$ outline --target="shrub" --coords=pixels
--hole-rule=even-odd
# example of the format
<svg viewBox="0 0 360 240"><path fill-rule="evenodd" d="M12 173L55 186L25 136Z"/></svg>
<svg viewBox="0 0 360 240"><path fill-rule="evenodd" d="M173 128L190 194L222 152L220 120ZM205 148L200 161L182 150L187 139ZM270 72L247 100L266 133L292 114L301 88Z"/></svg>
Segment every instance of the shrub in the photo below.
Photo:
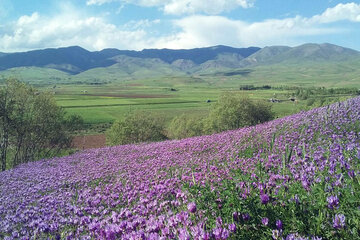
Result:
<svg viewBox="0 0 360 240"><path fill-rule="evenodd" d="M219 132L227 130L236 129L246 126L254 125L260 123L273 119L273 114L271 111L271 105L263 101L256 102L252 100L245 96L237 94L230 93L226 93L220 97L218 101L210 112L209 116L206 121L205 131L208 133Z"/></svg>
<svg viewBox="0 0 360 240"><path fill-rule="evenodd" d="M306 106L312 106L315 102L315 98L308 98L306 102Z"/></svg>
<svg viewBox="0 0 360 240"><path fill-rule="evenodd" d="M84 128L84 122L83 118L80 115L74 114L70 115L69 115L65 118L64 123L66 127L67 130L72 132L75 131L79 130Z"/></svg>
<svg viewBox="0 0 360 240"><path fill-rule="evenodd" d="M109 145L117 145L135 143L153 141L160 141L166 139L164 132L164 119L158 116L156 116L147 112L136 111L126 115L123 119L115 121L111 128L106 132L107 140Z"/></svg>
<svg viewBox="0 0 360 240"><path fill-rule="evenodd" d="M202 135L204 126L203 121L199 118L194 117L190 117L184 114L174 118L169 125L167 129L167 136L172 139L179 139Z"/></svg>

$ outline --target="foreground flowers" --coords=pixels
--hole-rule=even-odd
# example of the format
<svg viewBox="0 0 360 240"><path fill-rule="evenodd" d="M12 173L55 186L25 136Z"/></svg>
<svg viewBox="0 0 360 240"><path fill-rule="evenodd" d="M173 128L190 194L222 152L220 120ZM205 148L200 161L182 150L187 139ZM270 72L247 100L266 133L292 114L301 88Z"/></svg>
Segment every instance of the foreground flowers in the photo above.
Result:
<svg viewBox="0 0 360 240"><path fill-rule="evenodd" d="M78 239L222 239L230 238L247 239L334 239L359 238L360 175L360 97L344 102L298 114L260 125L214 135L157 143L120 146L89 150L65 157L24 164L15 169L0 173L0 239L45 238Z"/></svg>
<svg viewBox="0 0 360 240"><path fill-rule="evenodd" d="M340 229L345 227L345 216L342 214L336 214L333 220L333 227L336 229Z"/></svg>

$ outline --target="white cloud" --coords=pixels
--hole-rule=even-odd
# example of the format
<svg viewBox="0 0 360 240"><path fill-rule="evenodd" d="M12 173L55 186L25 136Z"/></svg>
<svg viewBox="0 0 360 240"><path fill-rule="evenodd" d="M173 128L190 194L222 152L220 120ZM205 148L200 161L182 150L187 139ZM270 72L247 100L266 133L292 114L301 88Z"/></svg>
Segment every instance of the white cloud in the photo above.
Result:
<svg viewBox="0 0 360 240"><path fill-rule="evenodd" d="M162 21L159 19L151 20L145 19L141 19L143 20L136 20L130 21L122 26L122 28L129 30L143 29L146 28L152 27L152 26L160 23Z"/></svg>
<svg viewBox="0 0 360 240"><path fill-rule="evenodd" d="M106 3L114 2L116 0L89 0L85 3L88 5L102 5Z"/></svg>
<svg viewBox="0 0 360 240"><path fill-rule="evenodd" d="M68 11L53 17L40 16L37 12L27 16L22 16L15 22L4 27L5 31L2 35L0 30L0 51L21 51L39 48L79 45L90 50L98 50L109 47L115 47L123 49L140 49L146 46L146 37L147 33L144 29L138 28L132 30L128 30L109 23L100 17L84 17L74 12Z"/></svg>
<svg viewBox="0 0 360 240"><path fill-rule="evenodd" d="M343 4L341 3L332 8L329 8L320 15L316 15L311 18L310 20L311 22L320 23L329 23L339 21L346 20L354 22L360 22L360 4L357 4L353 2L351 3Z"/></svg>
<svg viewBox="0 0 360 240"><path fill-rule="evenodd" d="M122 49L131 49L140 50L144 48L188 48L201 47L221 44L237 47L276 45L296 45L302 43L299 39L304 37L325 35L340 33L346 30L339 28L334 28L331 23L344 20L357 22L360 11L360 4L340 4L325 11L321 14L307 18L299 16L282 19L271 19L251 23L239 20L235 20L222 16L193 15L172 21L173 28L168 32L152 35L151 27L165 20L145 20L131 21L121 26L110 23L104 18L91 16L82 13L68 5L64 5L59 14L51 17L41 15L37 13L20 17L14 22L0 26L0 52L23 51L32 49L78 45L91 50L98 50L111 47ZM160 0L153 0L148 4L154 4Z"/></svg>
<svg viewBox="0 0 360 240"><path fill-rule="evenodd" d="M198 0L88 0L86 5L101 5L107 3L114 2L118 2L137 5L145 7L159 7L164 13L169 14L176 15L191 14L200 13L213 14L217 14L235 9L239 7L246 8L252 7L255 0Z"/></svg>
<svg viewBox="0 0 360 240"><path fill-rule="evenodd" d="M181 30L181 31L171 36L164 38L157 42L157 47L177 48L187 48L207 46L218 45L218 44L227 45L238 47L251 46L282 45L294 45L300 43L296 40L298 37L307 36L329 34L341 31L340 29L327 28L323 26L309 24L308 19L300 17L290 18L280 20L272 19L261 22L249 23L237 20L232 20L222 16L190 16L174 22Z"/></svg>
<svg viewBox="0 0 360 240"><path fill-rule="evenodd" d="M173 0L168 3L164 5L164 12L168 14L180 15L185 14L193 14L202 12L208 14L217 14L234 9L240 7L244 8L248 8L253 6L253 1L243 0L230 0L226 1L220 0L210 0L212 1L206 0Z"/></svg>
<svg viewBox="0 0 360 240"><path fill-rule="evenodd" d="M157 47L178 48L187 48L216 45L221 44L239 47L252 46L281 45L294 45L301 44L300 38L309 36L334 34L343 32L348 30L329 26L328 23L331 23L344 20L355 22L360 22L360 4L351 3L347 4L339 4L333 8L329 8L321 14L308 18L297 16L292 18L278 19L270 19L259 22L250 23L238 20L234 20L221 16L208 16L198 15L185 17L179 20L174 21L174 24L182 30L170 36L165 37L157 42Z"/></svg>

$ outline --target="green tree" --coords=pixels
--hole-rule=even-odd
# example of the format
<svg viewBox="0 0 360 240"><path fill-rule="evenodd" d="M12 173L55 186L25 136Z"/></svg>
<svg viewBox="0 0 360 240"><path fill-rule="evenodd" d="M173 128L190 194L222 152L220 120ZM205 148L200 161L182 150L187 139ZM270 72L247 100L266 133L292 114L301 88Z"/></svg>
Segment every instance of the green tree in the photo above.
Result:
<svg viewBox="0 0 360 240"><path fill-rule="evenodd" d="M264 101L260 101L256 102L247 97L243 95L231 93L226 93L220 97L218 101L210 112L209 116L206 121L205 132L210 133L219 132L227 130L236 129L246 126L254 125L260 123L273 119L273 114L271 111L271 105Z"/></svg>
<svg viewBox="0 0 360 240"><path fill-rule="evenodd" d="M67 131L72 132L79 130L84 128L84 122L83 118L79 115L75 114L70 115L66 116L64 123L67 130Z"/></svg>
<svg viewBox="0 0 360 240"><path fill-rule="evenodd" d="M7 167L14 166L22 163L52 156L70 144L71 137L66 125L65 113L61 108L57 106L54 97L49 93L39 91L21 82L14 79L8 79L4 86L0 88L0 137L1 141L0 148L0 154L1 170L4 171Z"/></svg>
<svg viewBox="0 0 360 240"><path fill-rule="evenodd" d="M172 139L179 139L202 135L203 133L204 124L202 120L199 118L194 117L190 117L184 114L181 115L176 117L170 122L170 123L167 129L167 136Z"/></svg>
<svg viewBox="0 0 360 240"><path fill-rule="evenodd" d="M153 141L160 141L166 139L164 131L164 120L161 116L156 116L147 112L139 111L135 111L126 115L123 119L115 121L111 128L107 131L106 135L107 139L109 145L115 145L135 143Z"/></svg>

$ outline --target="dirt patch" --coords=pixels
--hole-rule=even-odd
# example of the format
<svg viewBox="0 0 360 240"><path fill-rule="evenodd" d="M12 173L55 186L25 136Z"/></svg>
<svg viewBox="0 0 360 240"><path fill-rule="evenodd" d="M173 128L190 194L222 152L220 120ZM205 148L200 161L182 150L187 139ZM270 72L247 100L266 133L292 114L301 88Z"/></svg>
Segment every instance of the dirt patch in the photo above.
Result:
<svg viewBox="0 0 360 240"><path fill-rule="evenodd" d="M72 140L72 147L78 149L82 150L83 149L96 148L100 148L106 146L106 138L105 134L99 134L97 135L93 135L75 136Z"/></svg>
<svg viewBox="0 0 360 240"><path fill-rule="evenodd" d="M81 95L92 96L109 97L127 98L168 98L173 97L170 95L164 95L160 94L156 95L136 94L83 94Z"/></svg>

